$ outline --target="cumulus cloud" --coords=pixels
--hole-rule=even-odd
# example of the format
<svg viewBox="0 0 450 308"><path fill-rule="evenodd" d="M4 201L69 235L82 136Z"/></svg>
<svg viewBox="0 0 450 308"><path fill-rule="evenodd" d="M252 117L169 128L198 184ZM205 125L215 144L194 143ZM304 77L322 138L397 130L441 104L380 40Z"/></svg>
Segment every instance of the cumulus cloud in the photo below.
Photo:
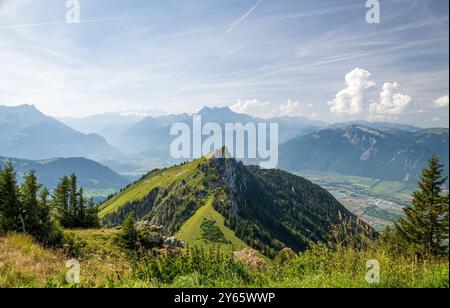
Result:
<svg viewBox="0 0 450 308"><path fill-rule="evenodd" d="M300 102L297 101L287 100L289 101L285 104L281 104L279 108L280 113L279 111L280 116L294 116L301 115L302 113L301 108L302 110L302 105L301 107Z"/></svg>
<svg viewBox="0 0 450 308"><path fill-rule="evenodd" d="M449 95L447 95L445 96L439 97L439 98L435 100L433 106L436 108L445 108L449 107Z"/></svg>
<svg viewBox="0 0 450 308"><path fill-rule="evenodd" d="M289 116L293 117L302 116L306 116L309 114L306 109L310 109L314 106L302 104L300 101L288 100L286 103L278 104L267 101L266 102L260 101L256 99L250 100L243 100L239 99L237 103L229 108L238 113L243 113L258 117L264 118L268 118Z"/></svg>
<svg viewBox="0 0 450 308"><path fill-rule="evenodd" d="M374 82L370 80L372 74L364 69L356 68L346 75L345 79L347 87L338 93L333 101L329 102L331 112L338 115L348 115L353 116L360 115L364 109L364 101L366 96L366 92L376 86Z"/></svg>
<svg viewBox="0 0 450 308"><path fill-rule="evenodd" d="M238 113L242 113L261 116L263 114L267 111L267 107L272 103L268 102L262 102L256 99L250 100L244 100L238 99L238 102L230 107L231 110Z"/></svg>
<svg viewBox="0 0 450 308"><path fill-rule="evenodd" d="M332 113L337 115L358 116L366 118L370 120L374 120L397 119L399 115L404 114L412 103L412 97L399 92L400 85L396 82L392 83L388 82L384 84L378 99L374 97L370 98L372 91L376 86L375 82L371 80L372 74L365 69L356 68L348 73L345 78L347 87L338 93L335 99L328 104Z"/></svg>
<svg viewBox="0 0 450 308"><path fill-rule="evenodd" d="M398 93L400 86L397 82L393 83L386 83L383 85L383 89L380 95L380 99L377 103L372 103L369 108L371 115L399 115L405 112L410 105L411 107L412 99L410 96L404 94Z"/></svg>

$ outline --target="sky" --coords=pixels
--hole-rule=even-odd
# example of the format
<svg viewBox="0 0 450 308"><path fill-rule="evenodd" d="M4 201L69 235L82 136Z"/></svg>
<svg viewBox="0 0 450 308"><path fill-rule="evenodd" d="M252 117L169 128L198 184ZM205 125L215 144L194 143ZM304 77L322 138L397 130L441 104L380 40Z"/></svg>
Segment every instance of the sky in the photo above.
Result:
<svg viewBox="0 0 450 308"><path fill-rule="evenodd" d="M66 23L66 0L0 0L0 105L32 104L45 113L54 116L81 117L94 114L127 110L155 110L170 113L194 112L205 106L229 106L232 110L266 118L276 116L298 116L330 122L357 120L387 121L422 126L448 126L449 102L449 2L445 0L380 0L380 23L367 23L366 0L146 0L80 0L80 23Z"/></svg>

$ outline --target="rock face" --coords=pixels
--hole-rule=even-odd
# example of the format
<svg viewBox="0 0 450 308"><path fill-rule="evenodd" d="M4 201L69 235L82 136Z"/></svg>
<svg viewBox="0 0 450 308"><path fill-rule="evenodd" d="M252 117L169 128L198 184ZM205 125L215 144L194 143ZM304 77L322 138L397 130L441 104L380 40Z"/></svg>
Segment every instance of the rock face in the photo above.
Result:
<svg viewBox="0 0 450 308"><path fill-rule="evenodd" d="M183 248L185 247L185 242L182 240L180 240L175 237L163 237L164 248L172 249Z"/></svg>
<svg viewBox="0 0 450 308"><path fill-rule="evenodd" d="M136 227L138 234L139 240L142 246L146 248L163 248L170 249L185 248L185 242L174 237L167 237L162 234L164 227L160 226L153 225L150 221L146 220L136 222Z"/></svg>
<svg viewBox="0 0 450 308"><path fill-rule="evenodd" d="M237 196L243 193L247 190L249 181L251 180L249 174L246 170L244 164L233 159L223 159L217 158L211 160L209 162L213 170L215 170L220 176L217 183L215 183L215 186L220 186L222 185L228 188L228 198L230 207L233 213L237 213L239 210L238 198Z"/></svg>
<svg viewBox="0 0 450 308"><path fill-rule="evenodd" d="M144 221L139 221L136 223L136 227L138 230L149 229L153 232L161 232L159 231L163 230L163 226L158 226L154 225L148 220L142 220Z"/></svg>
<svg viewBox="0 0 450 308"><path fill-rule="evenodd" d="M257 268L261 267L265 265L265 261L259 256L257 251L252 249L246 248L246 249L236 252L233 253L234 258L239 261L242 262L247 265L253 267L257 267Z"/></svg>

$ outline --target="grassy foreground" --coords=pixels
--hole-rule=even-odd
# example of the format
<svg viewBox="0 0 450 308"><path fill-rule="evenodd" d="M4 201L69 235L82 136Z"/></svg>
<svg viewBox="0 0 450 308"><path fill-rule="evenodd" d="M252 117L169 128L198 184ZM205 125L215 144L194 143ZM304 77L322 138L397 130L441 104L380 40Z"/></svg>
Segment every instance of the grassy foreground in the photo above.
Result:
<svg viewBox="0 0 450 308"><path fill-rule="evenodd" d="M252 262L259 257L250 253L226 254L215 248L174 252L162 251L151 253L138 259L131 258L116 245L114 239L116 230L85 230L83 231L71 231L74 246L58 250L45 249L33 242L29 236L12 234L0 238L0 288L15 287L61 288L66 287L143 287L253 287L302 288L418 288L449 288L449 269L448 260L435 260L431 262L421 263L399 258L395 259L388 257L383 250L375 250L358 252L350 249L330 249L323 245L314 246L312 250L297 255L288 250L283 251L275 260L259 259L259 262ZM81 262L81 282L78 286L65 284L65 261L75 257ZM381 284L370 284L366 282L366 262L372 259L378 260L381 268Z"/></svg>

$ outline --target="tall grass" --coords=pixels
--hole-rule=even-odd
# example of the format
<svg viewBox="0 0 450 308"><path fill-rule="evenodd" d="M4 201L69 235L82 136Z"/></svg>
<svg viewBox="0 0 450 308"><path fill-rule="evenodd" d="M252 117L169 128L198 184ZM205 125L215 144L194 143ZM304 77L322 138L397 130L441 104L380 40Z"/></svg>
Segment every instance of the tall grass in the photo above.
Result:
<svg viewBox="0 0 450 308"><path fill-rule="evenodd" d="M353 249L341 247L336 249L325 245L314 245L311 250L297 255L293 254L273 260L266 260L262 265L250 266L236 260L233 256L223 255L213 249L209 251L197 250L188 251L181 254L170 254L162 256L150 256L140 263L135 272L135 278L160 287L212 287L299 288L413 288L417 287L442 288L449 288L448 260L436 260L424 263L412 262L405 259L393 259L389 257L382 251L375 250L367 251L357 251ZM371 284L366 281L367 267L367 261L376 259L380 264L381 273L381 280L379 284Z"/></svg>
<svg viewBox="0 0 450 308"><path fill-rule="evenodd" d="M34 287L44 287L53 282L63 282L63 274L64 264L61 257L62 255L55 251L46 250L38 245L34 244L30 236L20 235L11 235L0 238L0 288L7 288Z"/></svg>
<svg viewBox="0 0 450 308"><path fill-rule="evenodd" d="M279 288L449 288L449 270L448 259L436 259L421 262L403 257L392 257L385 249L373 247L361 250L339 245L335 246L321 244L313 245L309 251L297 254L287 249L280 253L274 260L262 259L256 254L247 253L245 258L236 258L236 254L226 254L215 248L172 251L163 250L155 251L131 258L118 253L105 254L94 245L104 245L101 241L95 244L93 237L102 239L98 233L79 231L76 236L78 242L83 236L87 236L87 243L82 243L83 250L80 254L81 270L81 283L77 286L65 284L64 279L66 270L64 262L72 256L65 255L63 251L45 249L36 244L27 236L12 234L0 239L0 287L117 287L136 288L157 287L206 288L215 287L232 288L236 287ZM366 262L373 259L379 260L381 279L380 284L369 284L366 280ZM114 242L106 237L109 246Z"/></svg>

